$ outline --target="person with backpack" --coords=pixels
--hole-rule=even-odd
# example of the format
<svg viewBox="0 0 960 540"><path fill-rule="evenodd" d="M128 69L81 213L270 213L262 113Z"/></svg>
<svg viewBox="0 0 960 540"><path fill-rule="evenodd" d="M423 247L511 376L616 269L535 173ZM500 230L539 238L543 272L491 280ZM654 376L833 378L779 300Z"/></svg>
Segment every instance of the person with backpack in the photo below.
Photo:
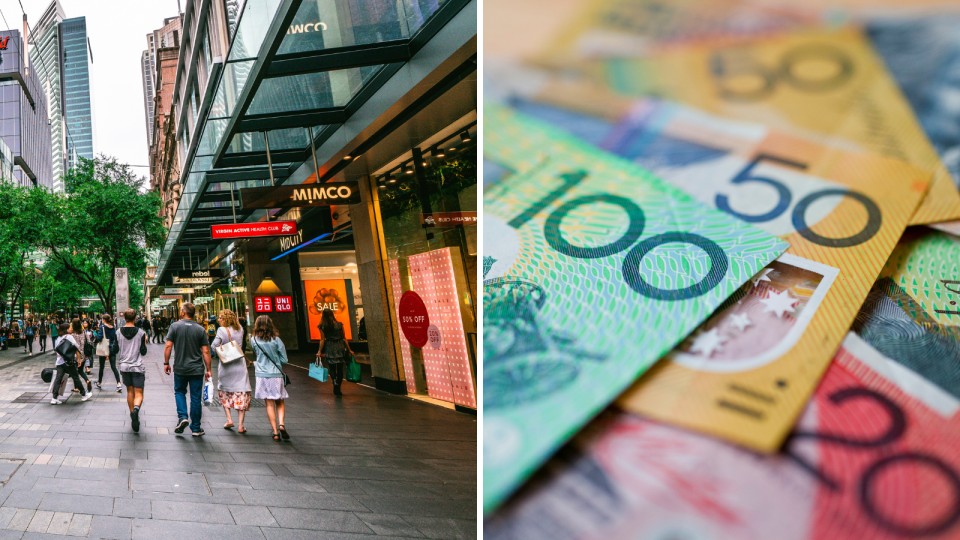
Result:
<svg viewBox="0 0 960 540"><path fill-rule="evenodd" d="M105 361L109 358L111 370L113 371L117 384L116 390L118 393L122 392L121 378L116 366L116 361L118 350L116 330L112 324L113 318L108 314L102 315L102 322L97 337L98 344L95 352L99 359L99 373L97 385L98 390L102 390L102 381L105 364Z"/></svg>
<svg viewBox="0 0 960 540"><path fill-rule="evenodd" d="M39 344L39 348L38 353L42 354L42 353L46 352L46 341L48 330L47 325L47 321L42 318L38 319L37 332Z"/></svg>
<svg viewBox="0 0 960 540"><path fill-rule="evenodd" d="M75 318L70 322L71 335L76 343L81 360L78 372L79 377L85 381L88 393L92 391L92 385L84 368L87 351L92 349L92 343L87 342L87 336L84 331L79 318ZM74 391L78 391L75 387Z"/></svg>
<svg viewBox="0 0 960 540"><path fill-rule="evenodd" d="M70 375L76 389L77 387L81 395L81 401L87 401L92 397L92 393L86 391L85 387L81 384L77 369L80 361L78 343L75 337L70 334L71 325L64 323L58 329L59 337L54 344L54 349L57 358L56 365L56 376L53 386L51 404L63 404L58 398L64 375Z"/></svg>
<svg viewBox="0 0 960 540"><path fill-rule="evenodd" d="M139 433L140 425L139 415L142 404L145 381L145 369L141 357L147 353L147 337L144 330L135 326L136 311L128 308L123 314L125 324L118 333L117 340L119 347L118 358L120 372L123 380L123 384L127 389L127 402L130 414L132 428L135 433Z"/></svg>
<svg viewBox="0 0 960 540"><path fill-rule="evenodd" d="M26 323L26 325L24 333L25 337L24 346L25 347L24 352L27 353L29 349L29 356L32 356L33 352L33 342L35 338L36 332L36 326L31 318Z"/></svg>
<svg viewBox="0 0 960 540"><path fill-rule="evenodd" d="M256 381L256 398L265 400L268 418L273 430L273 440L278 441L282 438L289 441L290 436L284 426L285 408L285 399L290 398L285 388L287 379L282 370L282 364L287 364L287 357L285 347L269 316L261 315L256 320L250 342L257 356L255 369Z"/></svg>
<svg viewBox="0 0 960 540"><path fill-rule="evenodd" d="M51 343L54 348L58 337L59 324L53 319L51 319L48 324L48 327L50 331Z"/></svg>
<svg viewBox="0 0 960 540"><path fill-rule="evenodd" d="M344 377L346 364L350 362L351 351L345 337L342 323L336 320L331 309L327 308L323 310L318 328L324 336L316 356L326 359L335 396L342 396L341 387Z"/></svg>

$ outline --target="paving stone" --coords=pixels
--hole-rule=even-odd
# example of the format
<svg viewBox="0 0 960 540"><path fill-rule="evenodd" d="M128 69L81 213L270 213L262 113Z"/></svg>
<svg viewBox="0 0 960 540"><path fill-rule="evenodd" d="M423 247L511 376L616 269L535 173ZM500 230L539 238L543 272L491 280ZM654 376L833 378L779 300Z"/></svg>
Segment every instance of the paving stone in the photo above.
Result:
<svg viewBox="0 0 960 540"><path fill-rule="evenodd" d="M152 501L152 515L154 519L209 523L236 524L227 505L219 504L210 504L187 502L159 501Z"/></svg>
<svg viewBox="0 0 960 540"><path fill-rule="evenodd" d="M27 527L25 532L45 533L54 515L54 512L50 511L43 511L41 510L36 512Z"/></svg>
<svg viewBox="0 0 960 540"><path fill-rule="evenodd" d="M406 537L420 537L424 536L417 528L406 521L400 515L364 513L356 513L355 515L363 521L372 531L378 535L390 535Z"/></svg>
<svg viewBox="0 0 960 540"><path fill-rule="evenodd" d="M275 519L267 507L257 506L230 505L229 509L237 525L248 525L266 527L277 527L278 525Z"/></svg>
<svg viewBox="0 0 960 540"><path fill-rule="evenodd" d="M114 501L113 515L119 517L142 518L150 518L152 513L150 500L117 498Z"/></svg>
<svg viewBox="0 0 960 540"><path fill-rule="evenodd" d="M264 540L265 538L259 527L217 524L197 523L191 523L176 521L133 519L133 536L138 540L168 540L172 538L228 539L233 540Z"/></svg>
<svg viewBox="0 0 960 540"><path fill-rule="evenodd" d="M367 527L354 513L308 509L271 507L270 511L280 526L285 528L308 529L326 531L348 532L366 534L371 534L372 530Z"/></svg>
<svg viewBox="0 0 960 540"><path fill-rule="evenodd" d="M8 529L20 531L25 531L31 522L36 511L32 509L17 509L12 519L6 528Z"/></svg>
<svg viewBox="0 0 960 540"><path fill-rule="evenodd" d="M71 536L81 536L86 537L89 533L93 516L86 514L79 514L75 513L72 518L67 534Z"/></svg>
<svg viewBox="0 0 960 540"><path fill-rule="evenodd" d="M98 515L93 517L90 529L89 536L92 538L116 540L130 540L132 537L132 522L131 518Z"/></svg>
<svg viewBox="0 0 960 540"><path fill-rule="evenodd" d="M73 513L69 512L55 512L45 532L51 534L66 535L69 529L69 526L73 516Z"/></svg>
<svg viewBox="0 0 960 540"><path fill-rule="evenodd" d="M476 521L441 518L437 518L410 516L404 516L404 520L414 526L428 538L440 540L465 540L477 538L477 528Z"/></svg>

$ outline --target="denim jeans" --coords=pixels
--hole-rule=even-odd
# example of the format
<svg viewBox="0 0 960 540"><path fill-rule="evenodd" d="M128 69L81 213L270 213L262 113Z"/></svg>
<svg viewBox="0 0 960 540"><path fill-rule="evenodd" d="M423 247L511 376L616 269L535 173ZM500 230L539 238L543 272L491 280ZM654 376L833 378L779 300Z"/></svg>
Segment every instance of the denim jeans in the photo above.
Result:
<svg viewBox="0 0 960 540"><path fill-rule="evenodd" d="M174 374L174 388L178 419L183 419L188 418L187 407L186 394L189 384L190 400L190 404L189 417L191 421L190 428L192 432L197 432L201 430L202 405L202 391L204 380L204 375L184 376Z"/></svg>

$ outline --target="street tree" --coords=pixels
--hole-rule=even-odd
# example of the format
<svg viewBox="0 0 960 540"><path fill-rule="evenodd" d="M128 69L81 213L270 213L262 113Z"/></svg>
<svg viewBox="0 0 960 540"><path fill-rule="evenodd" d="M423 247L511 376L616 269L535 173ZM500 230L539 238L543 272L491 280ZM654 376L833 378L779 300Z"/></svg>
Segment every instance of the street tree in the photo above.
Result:
<svg viewBox="0 0 960 540"><path fill-rule="evenodd" d="M60 194L41 189L27 189L18 220L23 232L61 269L71 275L83 289L89 289L104 306L113 306L116 294L114 269L127 267L133 287L145 275L147 248L163 243L166 233L158 214L162 202L157 194L141 192L142 179L134 175L128 165L118 163L114 158L101 156L91 161L80 157L80 163L63 176L67 194Z"/></svg>

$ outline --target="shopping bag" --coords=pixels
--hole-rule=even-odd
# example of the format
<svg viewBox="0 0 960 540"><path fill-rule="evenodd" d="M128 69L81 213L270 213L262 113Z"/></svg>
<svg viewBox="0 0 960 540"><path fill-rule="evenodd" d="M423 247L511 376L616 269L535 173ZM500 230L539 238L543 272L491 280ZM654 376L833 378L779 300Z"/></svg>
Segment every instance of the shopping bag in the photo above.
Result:
<svg viewBox="0 0 960 540"><path fill-rule="evenodd" d="M212 379L205 381L203 388L202 394L204 403L209 404L213 404L214 388L213 384Z"/></svg>
<svg viewBox="0 0 960 540"><path fill-rule="evenodd" d="M361 382L361 366L355 362L350 362L346 368L346 372L345 376L347 381L352 382Z"/></svg>
<svg viewBox="0 0 960 540"><path fill-rule="evenodd" d="M309 371L309 376L321 382L326 382L328 379L328 370L324 367L318 363L310 364Z"/></svg>

